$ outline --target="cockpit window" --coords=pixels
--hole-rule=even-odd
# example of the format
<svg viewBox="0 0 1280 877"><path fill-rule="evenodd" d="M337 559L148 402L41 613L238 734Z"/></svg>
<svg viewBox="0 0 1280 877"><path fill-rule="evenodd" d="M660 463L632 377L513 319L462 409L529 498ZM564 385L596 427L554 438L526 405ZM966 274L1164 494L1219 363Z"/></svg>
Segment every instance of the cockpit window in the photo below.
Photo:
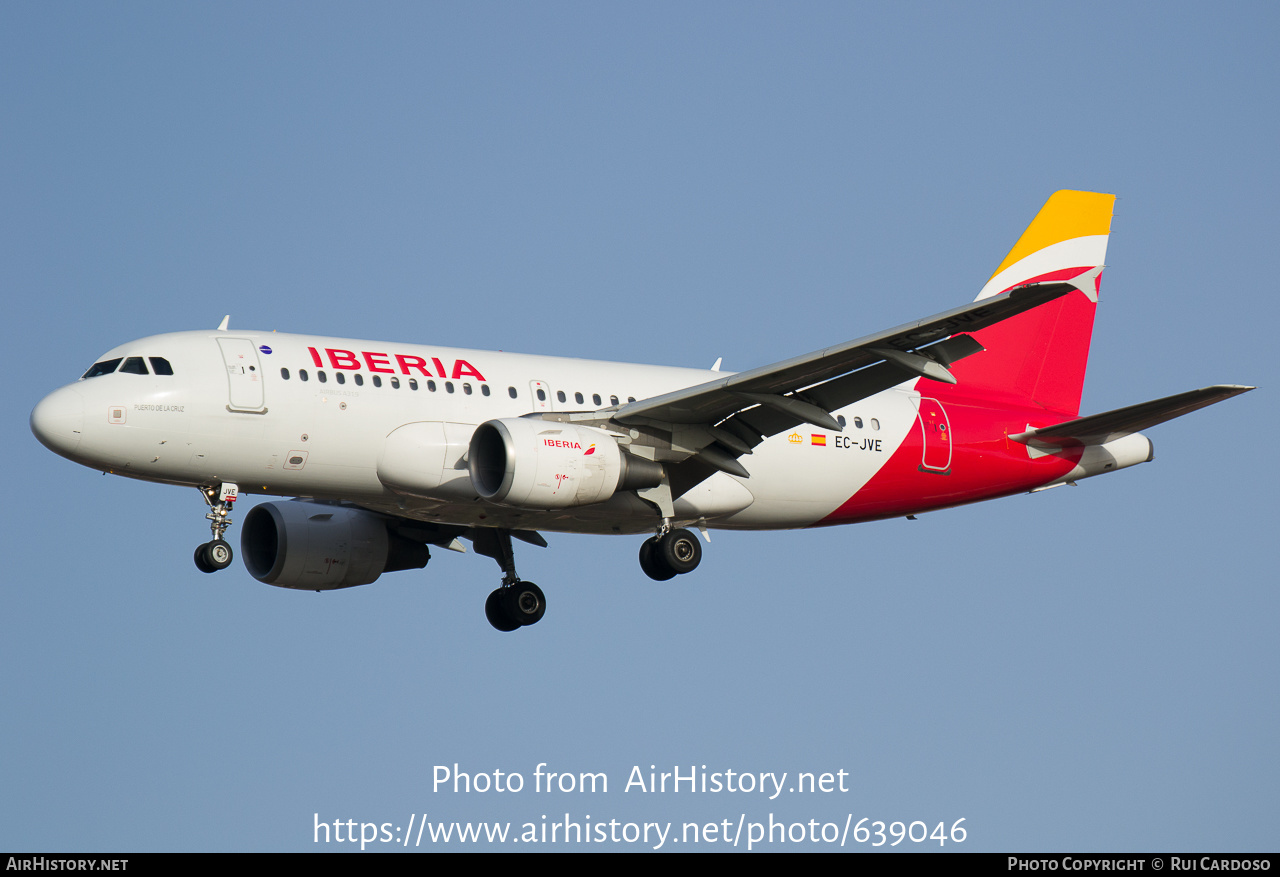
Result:
<svg viewBox="0 0 1280 877"><path fill-rule="evenodd" d="M168 360L162 357L148 357L149 361L151 365L153 374L163 376L170 376L174 374L172 367Z"/></svg>
<svg viewBox="0 0 1280 877"><path fill-rule="evenodd" d="M149 373L142 357L128 357L120 368L121 373L145 375Z"/></svg>
<svg viewBox="0 0 1280 877"><path fill-rule="evenodd" d="M83 375L83 379L87 379L104 375L114 372L121 362L123 358L117 358L96 363Z"/></svg>

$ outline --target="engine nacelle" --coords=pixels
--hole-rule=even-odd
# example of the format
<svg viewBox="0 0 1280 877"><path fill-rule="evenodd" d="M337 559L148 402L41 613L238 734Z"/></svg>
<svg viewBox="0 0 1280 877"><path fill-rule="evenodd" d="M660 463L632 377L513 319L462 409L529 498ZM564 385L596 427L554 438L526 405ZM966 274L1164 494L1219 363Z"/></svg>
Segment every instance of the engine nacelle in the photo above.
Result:
<svg viewBox="0 0 1280 877"><path fill-rule="evenodd" d="M301 501L263 503L251 509L245 517L241 534L241 550L245 565L252 576L261 582L281 587L310 590L331 590L372 583L384 572L425 567L430 555L427 546L406 539L390 531L385 518L367 511L340 506Z"/></svg>
<svg viewBox="0 0 1280 877"><path fill-rule="evenodd" d="M472 486L479 496L494 503L526 509L557 509L606 501L617 491L656 486L663 477L662 465L626 454L611 434L595 428L528 418L510 418L487 421L476 429L469 445L468 460Z"/></svg>

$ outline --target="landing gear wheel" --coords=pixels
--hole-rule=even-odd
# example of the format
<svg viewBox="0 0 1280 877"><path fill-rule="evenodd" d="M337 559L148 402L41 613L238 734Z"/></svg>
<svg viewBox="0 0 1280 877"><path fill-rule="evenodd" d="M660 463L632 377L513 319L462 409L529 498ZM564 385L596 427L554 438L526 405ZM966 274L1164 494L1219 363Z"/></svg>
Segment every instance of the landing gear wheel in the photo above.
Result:
<svg viewBox="0 0 1280 877"><path fill-rule="evenodd" d="M505 590L505 598L508 616L522 626L527 626L537 623L544 615L546 608L545 596L538 586L530 582L519 582Z"/></svg>
<svg viewBox="0 0 1280 877"><path fill-rule="evenodd" d="M515 620L508 615L507 601L502 587L491 592L486 600L485 609L486 616L490 624L497 630L501 632L511 632L521 626L520 622Z"/></svg>
<svg viewBox="0 0 1280 877"><path fill-rule="evenodd" d="M205 544L202 548L205 552L205 558L208 563L215 571L224 569L231 565L234 556L231 546L225 541L218 539Z"/></svg>
<svg viewBox="0 0 1280 877"><path fill-rule="evenodd" d="M197 568L204 573L212 573L218 570L209 563L206 554L207 544L201 544L196 547L194 554L194 561Z"/></svg>
<svg viewBox="0 0 1280 877"><path fill-rule="evenodd" d="M701 546L693 533L685 529L674 529L659 538L656 546L655 555L662 565L670 569L676 574L683 574L691 572L699 565L702 554Z"/></svg>
<svg viewBox="0 0 1280 877"><path fill-rule="evenodd" d="M238 495L238 486L230 481L214 485L201 486L200 490L211 511L205 516L210 522L213 540L197 547L194 554L194 562L198 569L205 573L212 573L227 568L232 562L234 556L231 546L222 538L232 522L228 515Z"/></svg>
<svg viewBox="0 0 1280 877"><path fill-rule="evenodd" d="M665 566L661 561L657 547L658 537L653 537L642 543L639 553L639 560L642 571L650 578L657 581L667 581L676 575L675 571Z"/></svg>

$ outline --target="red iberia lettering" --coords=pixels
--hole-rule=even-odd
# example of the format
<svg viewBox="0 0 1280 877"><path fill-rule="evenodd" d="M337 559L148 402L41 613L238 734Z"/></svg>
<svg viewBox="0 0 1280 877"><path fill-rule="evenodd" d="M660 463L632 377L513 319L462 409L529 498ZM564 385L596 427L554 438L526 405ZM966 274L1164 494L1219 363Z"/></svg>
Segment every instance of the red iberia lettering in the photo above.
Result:
<svg viewBox="0 0 1280 877"><path fill-rule="evenodd" d="M457 360L454 364L452 379L457 380L466 376L471 376L482 382L486 380L470 363L465 360Z"/></svg>
<svg viewBox="0 0 1280 877"><path fill-rule="evenodd" d="M395 370L389 367L390 365L388 354L369 352L365 351L363 354L366 364L371 372L377 372L394 374ZM389 366L387 367L378 367L380 366Z"/></svg>
<svg viewBox="0 0 1280 877"><path fill-rule="evenodd" d="M325 351L333 368L351 370L360 368L360 364L354 353L350 351L338 349L326 348Z"/></svg>
<svg viewBox="0 0 1280 877"><path fill-rule="evenodd" d="M463 359L453 360L451 371L439 357L426 358L411 354L395 354L373 351L354 351L337 348L323 348L323 355L316 347L307 347L313 365L320 369L328 366L336 370L359 370L366 367L371 372L387 374L420 375L427 377L437 377L458 380L469 378L482 382L487 380L474 365Z"/></svg>
<svg viewBox="0 0 1280 877"><path fill-rule="evenodd" d="M580 443L566 440L548 439L544 439L544 444L553 447L573 449L581 449Z"/></svg>
<svg viewBox="0 0 1280 877"><path fill-rule="evenodd" d="M397 354L395 357L400 368L400 372L405 375L410 375L410 369L417 369L419 373L424 376L431 377L431 372L427 369L425 360L419 356Z"/></svg>

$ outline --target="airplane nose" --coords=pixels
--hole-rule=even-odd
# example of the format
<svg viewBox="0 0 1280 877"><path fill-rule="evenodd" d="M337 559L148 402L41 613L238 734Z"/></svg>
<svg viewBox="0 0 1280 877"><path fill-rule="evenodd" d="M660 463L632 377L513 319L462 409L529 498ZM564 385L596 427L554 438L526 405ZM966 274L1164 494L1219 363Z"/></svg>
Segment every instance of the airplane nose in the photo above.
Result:
<svg viewBox="0 0 1280 877"><path fill-rule="evenodd" d="M41 443L54 452L69 457L76 451L80 442L84 423L84 401L82 395L73 387L69 386L58 389L41 400L33 410L30 417L30 425L33 433Z"/></svg>

